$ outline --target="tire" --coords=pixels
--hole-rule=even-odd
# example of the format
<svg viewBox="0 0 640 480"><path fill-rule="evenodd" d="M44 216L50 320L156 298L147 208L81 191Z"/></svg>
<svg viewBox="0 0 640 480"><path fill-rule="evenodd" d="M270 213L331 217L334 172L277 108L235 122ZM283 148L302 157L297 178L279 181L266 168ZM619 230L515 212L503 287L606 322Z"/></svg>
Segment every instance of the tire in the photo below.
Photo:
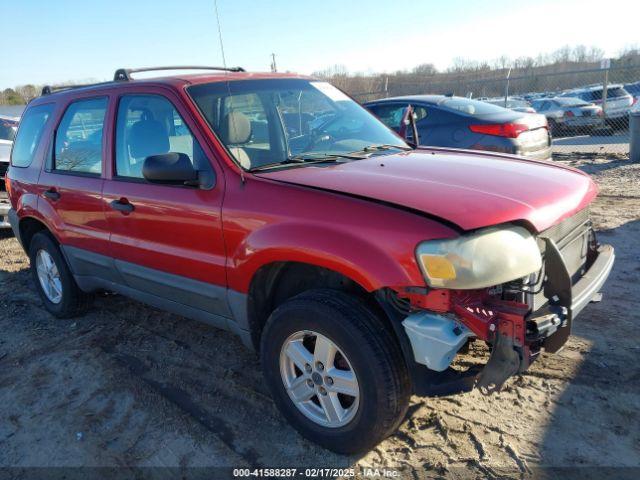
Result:
<svg viewBox="0 0 640 480"><path fill-rule="evenodd" d="M77 285L55 239L49 232L42 231L34 234L29 247L29 255L33 279L46 310L56 317L61 318L71 318L84 312L89 307L92 297L81 291ZM40 279L38 271L38 254L45 255L53 262L59 278L59 283L56 288L60 289L60 298L50 298L52 294L47 294Z"/></svg>
<svg viewBox="0 0 640 480"><path fill-rule="evenodd" d="M548 122L549 131L550 131L552 138L559 136L561 132L559 127L556 121L552 119L549 119Z"/></svg>
<svg viewBox="0 0 640 480"><path fill-rule="evenodd" d="M261 359L264 375L278 409L303 436L328 449L341 454L351 454L369 450L396 430L406 413L411 393L411 385L407 368L396 338L379 317L359 298L339 291L327 290L311 290L286 301L271 314L263 331L261 341ZM316 334L314 347L322 336L334 343L340 352L335 356L336 362L341 361L343 366L348 364L357 381L358 399L351 402L351 418L346 424L329 426L319 424L303 412L301 408L321 409L319 393L309 401L315 401L316 407L298 407L287 391L282 366L281 353L286 364L289 358L283 351L283 347L302 332L306 332L303 343L309 339L309 332ZM332 388L327 375L323 384L314 383L313 389ZM347 405L352 397L339 396L341 405L346 398ZM317 371L313 365L313 375ZM324 372L328 374L332 371L328 369Z"/></svg>

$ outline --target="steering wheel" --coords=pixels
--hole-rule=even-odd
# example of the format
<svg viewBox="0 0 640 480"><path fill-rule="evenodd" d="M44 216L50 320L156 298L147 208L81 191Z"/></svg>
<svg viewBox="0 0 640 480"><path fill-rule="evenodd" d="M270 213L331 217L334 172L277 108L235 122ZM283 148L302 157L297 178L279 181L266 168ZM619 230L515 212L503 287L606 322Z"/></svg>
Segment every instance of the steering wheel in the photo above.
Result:
<svg viewBox="0 0 640 480"><path fill-rule="evenodd" d="M308 144L304 147L303 151L307 152L313 150L319 143L329 142L333 143L334 137L329 134L322 134L315 136L313 136Z"/></svg>
<svg viewBox="0 0 640 480"><path fill-rule="evenodd" d="M312 130L309 135L311 139L310 139L309 143L305 146L304 151L309 151L322 142L332 142L336 140L331 134L324 132L327 128L337 121L341 116L337 114Z"/></svg>

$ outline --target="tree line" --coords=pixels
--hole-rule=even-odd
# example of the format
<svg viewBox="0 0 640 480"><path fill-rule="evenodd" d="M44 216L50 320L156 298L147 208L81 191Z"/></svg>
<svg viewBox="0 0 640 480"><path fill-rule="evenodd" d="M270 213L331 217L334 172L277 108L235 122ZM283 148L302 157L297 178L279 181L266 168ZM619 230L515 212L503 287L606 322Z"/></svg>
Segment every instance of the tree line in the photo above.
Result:
<svg viewBox="0 0 640 480"><path fill-rule="evenodd" d="M14 88L7 88L1 91L0 92L0 105L22 105L27 103L32 99L40 95L41 88L28 84L29 85L18 86Z"/></svg>
<svg viewBox="0 0 640 480"><path fill-rule="evenodd" d="M528 91L553 90L575 87L599 81L601 77L595 72L589 75L578 74L571 76L572 72L599 68L600 62L604 57L604 51L598 47L579 45L574 47L564 46L552 52L532 57L511 58L502 56L490 61L478 61L457 57L453 59L450 66L440 72L432 63L422 63L409 70L401 70L390 73L350 73L346 66L338 65L313 73L314 76L325 79L360 100L367 100L384 95L398 95L416 93L454 93L458 95L490 96L502 94L505 77L514 78L514 93L524 93ZM41 86L29 84L0 91L0 105L24 105L40 94ZM611 63L612 69L640 67L640 46L624 48ZM618 73L618 78L614 76L610 81L633 81Z"/></svg>
<svg viewBox="0 0 640 480"><path fill-rule="evenodd" d="M512 79L509 86L511 94L561 90L601 82L604 75L599 71L600 63L604 58L604 51L596 47L578 46L573 47L565 46L547 54L541 54L536 57L520 57L514 59L502 56L492 61L478 61L454 57L450 66L443 70L438 70L433 64L427 63L420 64L409 70L401 70L389 73L353 73L340 64L313 74L318 77L325 79L361 101L366 101L385 96L427 93L443 94L448 93L465 96L483 97L504 95L507 77ZM626 83L640 79L640 47L629 47L622 50L617 57L611 61L610 82Z"/></svg>

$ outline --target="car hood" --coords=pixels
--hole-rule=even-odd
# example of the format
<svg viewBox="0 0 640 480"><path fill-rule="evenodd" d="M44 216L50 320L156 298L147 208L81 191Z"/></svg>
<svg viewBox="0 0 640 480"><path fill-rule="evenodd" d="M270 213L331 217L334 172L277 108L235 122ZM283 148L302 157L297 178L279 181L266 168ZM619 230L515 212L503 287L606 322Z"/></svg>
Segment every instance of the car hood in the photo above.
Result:
<svg viewBox="0 0 640 480"><path fill-rule="evenodd" d="M406 208L453 223L464 231L514 221L527 221L539 232L584 208L597 195L597 188L589 176L577 170L548 162L521 159L516 157L461 150L435 149L421 150L374 157L337 164L320 164L282 170L260 172L259 177L370 199Z"/></svg>

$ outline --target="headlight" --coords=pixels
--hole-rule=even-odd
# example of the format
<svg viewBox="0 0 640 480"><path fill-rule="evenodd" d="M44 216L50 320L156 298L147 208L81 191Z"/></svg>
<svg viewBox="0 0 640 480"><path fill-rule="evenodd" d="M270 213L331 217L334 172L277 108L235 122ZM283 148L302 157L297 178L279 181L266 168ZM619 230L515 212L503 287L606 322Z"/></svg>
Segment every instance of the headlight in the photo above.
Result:
<svg viewBox="0 0 640 480"><path fill-rule="evenodd" d="M520 278L540 270L542 263L541 255L535 239L524 227L509 226L504 228L493 227L454 239L421 242L416 250L417 260L428 284L433 287L456 289L474 289L490 287Z"/></svg>

